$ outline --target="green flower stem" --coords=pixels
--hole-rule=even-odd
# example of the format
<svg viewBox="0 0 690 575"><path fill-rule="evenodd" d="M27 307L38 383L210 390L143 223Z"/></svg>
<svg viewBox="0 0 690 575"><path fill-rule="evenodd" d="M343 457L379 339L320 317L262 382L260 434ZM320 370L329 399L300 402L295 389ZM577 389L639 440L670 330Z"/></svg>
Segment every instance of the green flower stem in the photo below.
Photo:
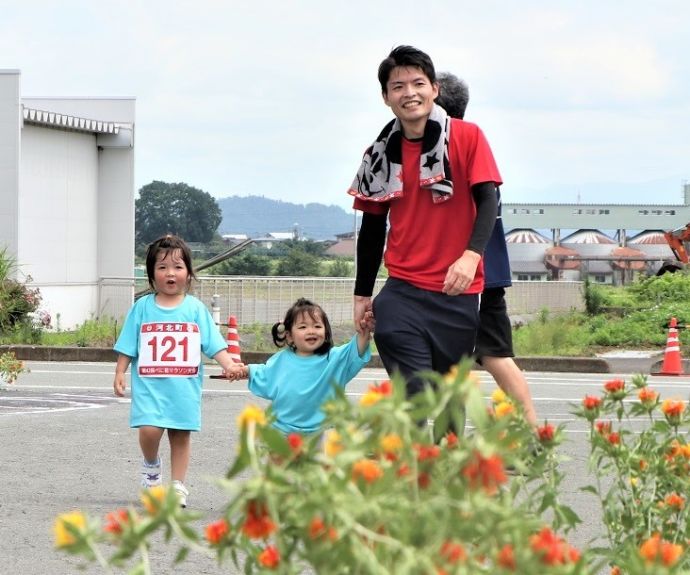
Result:
<svg viewBox="0 0 690 575"><path fill-rule="evenodd" d="M93 553L94 557L103 570L107 573L112 573L112 570L111 570L107 560L101 553L97 545L96 546L90 537L87 540L87 544L92 553Z"/></svg>
<svg viewBox="0 0 690 575"><path fill-rule="evenodd" d="M214 553L209 549L197 543L193 540L186 536L180 527L176 519L171 517L169 520L169 524L173 531L181 540L186 541L189 547L194 550L209 557L215 557L215 553Z"/></svg>
<svg viewBox="0 0 690 575"><path fill-rule="evenodd" d="M141 563L143 567L144 571L144 575L151 575L150 562L146 541L142 541L139 546L139 549L141 557Z"/></svg>

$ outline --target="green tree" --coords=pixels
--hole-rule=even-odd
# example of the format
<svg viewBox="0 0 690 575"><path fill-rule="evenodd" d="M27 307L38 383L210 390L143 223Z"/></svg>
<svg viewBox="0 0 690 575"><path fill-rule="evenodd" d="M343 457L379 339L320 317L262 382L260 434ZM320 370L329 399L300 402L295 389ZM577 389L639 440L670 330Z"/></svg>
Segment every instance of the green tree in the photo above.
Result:
<svg viewBox="0 0 690 575"><path fill-rule="evenodd" d="M215 199L208 193L184 183L168 183L160 181L153 181L140 189L135 205L135 225L137 242L146 244L167 233L174 233L189 242L210 242L222 220L222 212Z"/></svg>
<svg viewBox="0 0 690 575"><path fill-rule="evenodd" d="M271 275L271 260L268 256L246 251L242 253L234 256L212 267L210 272L216 275L262 276Z"/></svg>
<svg viewBox="0 0 690 575"><path fill-rule="evenodd" d="M277 268L277 276L318 276L320 269L320 261L318 257L304 250L299 247L295 247L288 252L287 255L280 259Z"/></svg>
<svg viewBox="0 0 690 575"><path fill-rule="evenodd" d="M343 258L339 258L334 260L329 264L327 273L329 277L350 277L352 268L351 267L351 263L347 260Z"/></svg>

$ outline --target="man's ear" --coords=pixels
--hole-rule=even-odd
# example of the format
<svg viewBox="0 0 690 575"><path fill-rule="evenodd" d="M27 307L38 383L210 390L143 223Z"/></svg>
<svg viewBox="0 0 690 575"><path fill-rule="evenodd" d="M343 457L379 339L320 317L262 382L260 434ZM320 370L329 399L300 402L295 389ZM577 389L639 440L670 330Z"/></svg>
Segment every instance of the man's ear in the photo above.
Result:
<svg viewBox="0 0 690 575"><path fill-rule="evenodd" d="M385 104L386 105L390 107L390 103L387 97L387 92L383 91L382 94L382 98Z"/></svg>

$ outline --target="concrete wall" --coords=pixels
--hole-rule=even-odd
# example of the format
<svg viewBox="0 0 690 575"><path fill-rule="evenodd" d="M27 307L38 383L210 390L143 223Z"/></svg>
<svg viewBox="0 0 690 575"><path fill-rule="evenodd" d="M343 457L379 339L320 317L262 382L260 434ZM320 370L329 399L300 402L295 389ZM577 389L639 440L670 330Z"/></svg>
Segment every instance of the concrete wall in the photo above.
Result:
<svg viewBox="0 0 690 575"><path fill-rule="evenodd" d="M20 134L21 119L20 100L20 72L16 70L0 70L0 250L6 248L10 254L15 255L18 247L18 225L17 216L19 204L19 190Z"/></svg>

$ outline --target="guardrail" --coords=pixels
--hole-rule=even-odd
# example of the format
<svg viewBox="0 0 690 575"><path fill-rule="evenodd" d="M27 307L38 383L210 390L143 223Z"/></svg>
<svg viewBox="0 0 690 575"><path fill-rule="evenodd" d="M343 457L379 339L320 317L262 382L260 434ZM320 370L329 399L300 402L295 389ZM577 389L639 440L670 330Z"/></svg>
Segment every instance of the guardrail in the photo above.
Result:
<svg viewBox="0 0 690 575"><path fill-rule="evenodd" d="M193 287L193 293L211 309L215 297L222 321L229 315L235 315L240 325L258 324L271 324L282 318L285 312L298 297L306 297L320 304L324 308L333 326L352 323L352 299L354 278L247 276L199 276ZM534 315L547 308L552 314L584 309L583 282L569 281L525 282L517 281L505 292L509 313L513 319L527 321ZM125 278L105 277L100 279L98 293L98 317L123 318L134 300L134 294L146 288L147 282L145 278ZM378 293L386 280L380 278L376 283L374 293Z"/></svg>

